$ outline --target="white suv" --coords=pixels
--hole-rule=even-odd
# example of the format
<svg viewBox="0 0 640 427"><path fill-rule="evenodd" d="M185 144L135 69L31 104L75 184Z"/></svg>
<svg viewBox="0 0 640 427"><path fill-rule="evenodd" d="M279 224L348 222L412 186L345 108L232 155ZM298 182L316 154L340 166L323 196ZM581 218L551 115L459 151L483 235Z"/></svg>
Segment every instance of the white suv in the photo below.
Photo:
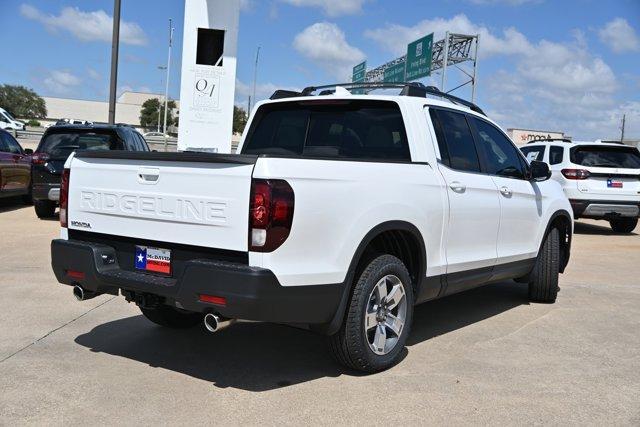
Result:
<svg viewBox="0 0 640 427"><path fill-rule="evenodd" d="M588 218L608 220L613 230L620 233L631 233L637 225L640 214L640 153L637 148L615 143L591 142L573 142L561 139L553 139L533 142L521 148L529 161L536 160L548 163L552 174L552 178L560 183L572 206L575 218Z"/></svg>
<svg viewBox="0 0 640 427"><path fill-rule="evenodd" d="M370 372L384 369L399 361L412 323L413 305L493 282L515 279L528 283L531 301L554 303L558 290L558 275L568 263L572 230L571 206L543 162L529 162L499 127L475 105L419 84L394 85L402 90L401 95L351 94L343 86L361 89L362 84L306 88L303 92L278 91L255 107L237 154L104 151L78 151L66 161L60 196L61 237L52 242L52 265L58 282L73 286L76 299L83 300L103 293L122 294L137 305L149 320L165 327L189 327L203 323L212 332L236 319L294 324L329 336L333 355L346 366Z"/></svg>

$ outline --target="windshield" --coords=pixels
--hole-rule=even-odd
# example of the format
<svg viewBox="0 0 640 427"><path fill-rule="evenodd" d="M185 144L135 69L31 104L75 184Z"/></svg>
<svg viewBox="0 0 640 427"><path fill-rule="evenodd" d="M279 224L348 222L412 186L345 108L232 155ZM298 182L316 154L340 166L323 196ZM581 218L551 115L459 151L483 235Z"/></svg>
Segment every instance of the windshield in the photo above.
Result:
<svg viewBox="0 0 640 427"><path fill-rule="evenodd" d="M571 162L584 166L640 169L640 153L636 148L621 146L580 146L571 149Z"/></svg>
<svg viewBox="0 0 640 427"><path fill-rule="evenodd" d="M10 120L14 121L15 119L8 111L4 110L4 112L3 112L6 118L10 119Z"/></svg>
<svg viewBox="0 0 640 427"><path fill-rule="evenodd" d="M67 158L74 150L113 150L117 149L117 141L113 135L108 133L89 133L69 132L67 133L54 133L48 134L42 142L40 151L48 154L54 158Z"/></svg>

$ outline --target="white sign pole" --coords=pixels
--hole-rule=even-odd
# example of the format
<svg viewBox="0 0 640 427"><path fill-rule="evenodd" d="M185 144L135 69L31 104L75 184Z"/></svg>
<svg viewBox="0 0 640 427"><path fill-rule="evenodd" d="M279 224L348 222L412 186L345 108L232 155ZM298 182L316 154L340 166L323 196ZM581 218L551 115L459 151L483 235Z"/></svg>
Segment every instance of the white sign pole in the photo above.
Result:
<svg viewBox="0 0 640 427"><path fill-rule="evenodd" d="M185 0L185 11L180 94L180 108L178 150L230 153L232 130L236 67L236 57L240 0Z"/></svg>

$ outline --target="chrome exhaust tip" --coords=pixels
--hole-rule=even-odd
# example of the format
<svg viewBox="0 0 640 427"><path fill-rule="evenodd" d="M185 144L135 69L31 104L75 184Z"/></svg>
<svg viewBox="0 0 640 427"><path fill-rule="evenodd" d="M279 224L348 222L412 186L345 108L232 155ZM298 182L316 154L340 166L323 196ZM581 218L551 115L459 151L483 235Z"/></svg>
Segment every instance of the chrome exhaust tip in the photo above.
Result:
<svg viewBox="0 0 640 427"><path fill-rule="evenodd" d="M204 324L207 330L212 333L217 332L235 323L235 319L228 319L224 318L212 313L207 313L204 318Z"/></svg>
<svg viewBox="0 0 640 427"><path fill-rule="evenodd" d="M99 295L100 294L90 291L88 291L83 288L79 285L75 285L73 289L73 294L75 298L79 301L84 301L95 297Z"/></svg>

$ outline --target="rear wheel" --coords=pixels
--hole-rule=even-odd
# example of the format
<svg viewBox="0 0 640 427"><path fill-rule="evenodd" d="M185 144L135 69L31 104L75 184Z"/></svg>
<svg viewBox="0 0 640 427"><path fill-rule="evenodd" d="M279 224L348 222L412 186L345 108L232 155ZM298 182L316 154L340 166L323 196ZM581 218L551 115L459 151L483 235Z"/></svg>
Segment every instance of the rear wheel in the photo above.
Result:
<svg viewBox="0 0 640 427"><path fill-rule="evenodd" d="M382 255L371 261L362 273L355 285L349 306L341 329L329 339L329 347L335 359L340 363L350 368L367 372L377 372L393 366L401 359L412 321L414 299L410 275L401 260L391 255Z"/></svg>
<svg viewBox="0 0 640 427"><path fill-rule="evenodd" d="M534 302L549 303L554 303L559 289L558 285L560 256L560 252L559 229L553 228L548 233L538 256L533 270L530 275L529 288L529 299Z"/></svg>
<svg viewBox="0 0 640 427"><path fill-rule="evenodd" d="M621 233L631 233L636 227L638 223L638 218L616 218L618 219L613 219L609 221L611 227L614 232Z"/></svg>
<svg viewBox="0 0 640 427"><path fill-rule="evenodd" d="M34 206L36 214L40 218L49 218L54 216L56 207L56 203L48 200L34 200Z"/></svg>
<svg viewBox="0 0 640 427"><path fill-rule="evenodd" d="M141 312L148 320L161 326L180 329L193 327L203 321L203 315L199 313L189 312L176 309L167 305L163 305L154 309L140 308Z"/></svg>

